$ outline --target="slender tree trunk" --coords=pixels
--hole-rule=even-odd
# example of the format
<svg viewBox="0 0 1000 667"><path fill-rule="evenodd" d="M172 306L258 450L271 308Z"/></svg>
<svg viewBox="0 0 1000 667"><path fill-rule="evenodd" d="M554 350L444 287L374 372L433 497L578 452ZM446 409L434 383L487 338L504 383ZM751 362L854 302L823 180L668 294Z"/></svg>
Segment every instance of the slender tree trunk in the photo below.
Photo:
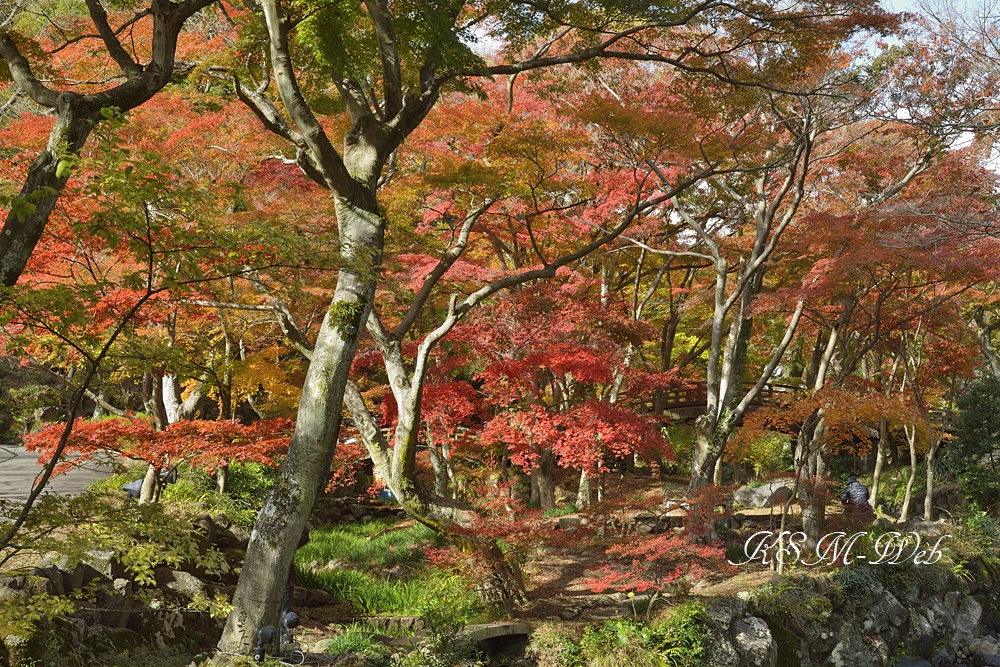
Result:
<svg viewBox="0 0 1000 667"><path fill-rule="evenodd" d="M912 492L916 477L917 467L916 438L916 427L904 425L904 429L906 434L909 447L910 457L910 473L906 487L899 519L897 523L905 523L909 517L909 510L912 498Z"/></svg>
<svg viewBox="0 0 1000 667"><path fill-rule="evenodd" d="M443 497L449 496L449 476L446 462L443 456L433 444L434 443L428 443L428 452L434 475L434 491L436 495Z"/></svg>
<svg viewBox="0 0 1000 667"><path fill-rule="evenodd" d="M246 655L253 646L256 631L263 626L276 624L294 552L319 493L328 476L339 430L345 389L351 364L374 297L376 271L381 261L385 224L374 201L361 205L337 196L335 203L339 227L342 262L333 301L323 320L303 386L294 435L277 479L259 515L249 544L240 578L232 600L233 608L219 643L220 651Z"/></svg>
<svg viewBox="0 0 1000 667"><path fill-rule="evenodd" d="M140 489L139 505L145 505L154 503L158 500L159 494L159 477L157 468L153 464L149 464Z"/></svg>
<svg viewBox="0 0 1000 667"><path fill-rule="evenodd" d="M723 409L722 414L716 424L712 425L710 419L706 416L699 418L699 422L696 426L697 431L695 455L692 470L692 476L691 489L706 486L714 480L716 464L720 458L732 431L733 416L728 406Z"/></svg>
<svg viewBox="0 0 1000 667"><path fill-rule="evenodd" d="M163 367L149 371L148 385L150 389L150 396L146 406L154 420L154 426L157 431L164 431L169 425L169 421L163 399L162 386Z"/></svg>
<svg viewBox="0 0 1000 667"><path fill-rule="evenodd" d="M592 495L590 479L585 469L581 469L581 473L579 487L576 500L576 507L580 510L588 508L591 506L591 501Z"/></svg>
<svg viewBox="0 0 1000 667"><path fill-rule="evenodd" d="M803 444L805 460L804 477L798 484L798 495L802 513L803 531L806 535L806 550L813 550L821 534L825 516L825 500L817 493L816 485L822 482L821 475L816 472L822 464L819 454L820 444L825 429L822 416L811 417L811 423L806 425L800 432L800 438Z"/></svg>
<svg viewBox="0 0 1000 667"><path fill-rule="evenodd" d="M880 420L880 430L874 469L872 486L871 490L870 503L873 508L877 507L877 500L881 474L884 462L886 449L886 443L889 436L888 423L887 418L883 416Z"/></svg>
<svg viewBox="0 0 1000 667"><path fill-rule="evenodd" d="M935 444L932 443L926 459L927 472L926 477L926 489L924 505L924 521L932 521L933 494L934 486L934 465L937 448Z"/></svg>
<svg viewBox="0 0 1000 667"><path fill-rule="evenodd" d="M216 472L216 489L218 493L223 494L228 491L229 473L229 465L228 464L219 466Z"/></svg>

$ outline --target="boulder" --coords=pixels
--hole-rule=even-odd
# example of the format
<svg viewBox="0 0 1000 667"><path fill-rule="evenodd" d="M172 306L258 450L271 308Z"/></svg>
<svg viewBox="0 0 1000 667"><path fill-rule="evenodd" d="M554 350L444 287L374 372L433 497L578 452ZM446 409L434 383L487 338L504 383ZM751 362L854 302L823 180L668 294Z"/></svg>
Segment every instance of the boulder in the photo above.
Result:
<svg viewBox="0 0 1000 667"><path fill-rule="evenodd" d="M97 604L100 611L99 622L105 627L118 629L125 628L128 622L135 604L132 582L123 578L117 578L109 585L103 584L98 587L97 598Z"/></svg>
<svg viewBox="0 0 1000 667"><path fill-rule="evenodd" d="M910 617L909 630L905 640L905 645L913 652L922 657L929 657L932 655L934 646L936 642L934 630L927 618L923 615L915 611L911 611Z"/></svg>
<svg viewBox="0 0 1000 667"><path fill-rule="evenodd" d="M875 667L875 663L862 637L854 625L846 621L842 626L839 634L841 638L834 648L829 657L828 664L832 667Z"/></svg>
<svg viewBox="0 0 1000 667"><path fill-rule="evenodd" d="M931 658L931 667L952 667L956 664L957 658L957 653L954 647L950 645L945 645Z"/></svg>
<svg viewBox="0 0 1000 667"><path fill-rule="evenodd" d="M16 598L26 601L33 596L43 594L56 594L53 585L46 577L22 573L14 573L12 574L0 574L0 600Z"/></svg>
<svg viewBox="0 0 1000 667"><path fill-rule="evenodd" d="M190 600L205 590L205 583L192 574L165 566L161 566L154 569L154 577L158 588L170 590Z"/></svg>
<svg viewBox="0 0 1000 667"><path fill-rule="evenodd" d="M906 531L910 532L914 532L920 535L922 539L926 539L930 538L935 540L945 534L948 528L947 524L943 524L938 522L926 521L917 519L906 522Z"/></svg>
<svg viewBox="0 0 1000 667"><path fill-rule="evenodd" d="M34 576L44 577L49 580L56 595L63 596L67 594L65 583L65 578L63 572L58 568L54 566L46 567L34 567L28 573Z"/></svg>
<svg viewBox="0 0 1000 667"><path fill-rule="evenodd" d="M980 637L969 642L966 646L966 653L973 656L978 655L995 655L1000 654L1000 642L990 637Z"/></svg>
<svg viewBox="0 0 1000 667"><path fill-rule="evenodd" d="M729 633L728 632L734 619L741 618L746 615L746 602L742 599L739 598L735 599L717 599L713 601L706 606L706 613L716 626L721 634Z"/></svg>
<svg viewBox="0 0 1000 667"><path fill-rule="evenodd" d="M54 587L58 589L60 584L56 582L61 580L62 591L60 594L67 594L80 589L96 580L110 579L88 562L79 562L71 566L69 558L55 552L51 552L36 564L36 569L42 571L46 577L52 581ZM99 566L104 567L108 562L102 557L95 559Z"/></svg>
<svg viewBox="0 0 1000 667"><path fill-rule="evenodd" d="M786 493L790 495L791 491L783 481L773 481L756 487L744 486L736 490L733 495L733 501L744 507L752 507L757 508L766 507L765 503L777 493L781 495Z"/></svg>
<svg viewBox="0 0 1000 667"><path fill-rule="evenodd" d="M983 610L982 605L973 598L966 595L958 594L953 590L946 598L946 604L952 601L951 593L956 593L955 608L955 632L952 638L952 645L957 646L967 646L982 633L981 619ZM991 650L978 652L982 653L1000 653L1000 650Z"/></svg>
<svg viewBox="0 0 1000 667"><path fill-rule="evenodd" d="M776 667L777 657L777 645L767 625L762 619L752 616L734 620L730 627L729 638L741 660L740 664L749 667Z"/></svg>
<svg viewBox="0 0 1000 667"><path fill-rule="evenodd" d="M718 635L713 633L709 638L705 651L705 664L715 667L741 667L740 657L730 641L724 635Z"/></svg>
<svg viewBox="0 0 1000 667"><path fill-rule="evenodd" d="M558 517L558 524L560 529L567 530L576 529L587 524L588 521L585 517L573 516ZM655 523L655 517L653 522Z"/></svg>
<svg viewBox="0 0 1000 667"><path fill-rule="evenodd" d="M297 586L294 588L293 607L320 607L329 605L334 603L334 597L325 591L320 589L305 588Z"/></svg>

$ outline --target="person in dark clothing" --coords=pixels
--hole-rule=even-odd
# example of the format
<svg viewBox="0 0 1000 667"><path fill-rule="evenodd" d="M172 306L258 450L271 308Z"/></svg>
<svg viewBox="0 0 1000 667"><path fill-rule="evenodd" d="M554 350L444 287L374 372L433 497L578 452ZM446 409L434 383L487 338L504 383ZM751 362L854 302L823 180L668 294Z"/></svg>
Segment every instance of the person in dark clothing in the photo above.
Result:
<svg viewBox="0 0 1000 667"><path fill-rule="evenodd" d="M847 485L840 496L840 501L856 512L863 512L871 510L869 503L869 489L858 481L856 477L852 475L847 479Z"/></svg>

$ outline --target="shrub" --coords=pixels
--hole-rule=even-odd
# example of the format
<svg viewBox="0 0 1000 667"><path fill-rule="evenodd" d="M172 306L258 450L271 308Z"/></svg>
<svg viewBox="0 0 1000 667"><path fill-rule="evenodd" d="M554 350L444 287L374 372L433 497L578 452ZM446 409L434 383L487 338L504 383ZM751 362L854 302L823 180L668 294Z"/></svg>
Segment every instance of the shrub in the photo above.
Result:
<svg viewBox="0 0 1000 667"><path fill-rule="evenodd" d="M694 667L702 663L707 635L707 628L703 606L698 603L688 603L665 611L654 623L646 624L626 619L607 621L600 628L587 628L579 644L579 653L581 664L586 667L617 667L622 664L637 667Z"/></svg>
<svg viewBox="0 0 1000 667"><path fill-rule="evenodd" d="M690 472L694 454L696 441L696 431L692 428L680 422L670 424L666 429L669 441L672 447L674 455L674 461L664 460L661 465L665 472L673 474Z"/></svg>
<svg viewBox="0 0 1000 667"><path fill-rule="evenodd" d="M573 503L568 503L562 507L543 511L541 516L544 518L556 518L573 514L578 511L576 505Z"/></svg>
<svg viewBox="0 0 1000 667"><path fill-rule="evenodd" d="M545 624L536 628L532 634L530 649L533 654L538 667L580 667L580 648L571 636L567 634L562 626L554 624Z"/></svg>

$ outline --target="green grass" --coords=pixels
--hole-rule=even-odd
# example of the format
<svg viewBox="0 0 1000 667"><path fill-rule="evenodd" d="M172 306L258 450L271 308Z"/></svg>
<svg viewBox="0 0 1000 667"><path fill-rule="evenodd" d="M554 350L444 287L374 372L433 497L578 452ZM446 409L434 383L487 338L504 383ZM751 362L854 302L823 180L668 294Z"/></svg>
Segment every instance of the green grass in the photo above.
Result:
<svg viewBox="0 0 1000 667"><path fill-rule="evenodd" d="M442 546L443 541L435 532L420 524L388 532L372 539L377 534L397 524L398 519L377 519L358 524L349 524L322 528L311 532L309 542L296 553L296 563L301 569L314 560L323 565L332 560L341 560L350 565L366 568L391 568L397 565L412 567L425 561L424 548Z"/></svg>
<svg viewBox="0 0 1000 667"><path fill-rule="evenodd" d="M324 528L311 533L310 542L297 552L295 560L302 585L324 589L339 600L348 602L356 613L362 615L398 615L435 616L443 613L465 622L481 615L483 610L469 581L452 572L428 566L424 549L440 546L443 542L439 535L419 524L374 536L395 524L397 520L374 520L363 523ZM385 572L400 564L411 571L407 579L389 578ZM340 561L333 570L323 567L331 561ZM318 570L308 567L313 561L319 565Z"/></svg>
<svg viewBox="0 0 1000 667"><path fill-rule="evenodd" d="M574 503L567 503L565 506L543 511L541 515L545 518L556 518L573 514L574 514L579 510Z"/></svg>
<svg viewBox="0 0 1000 667"><path fill-rule="evenodd" d="M352 625L347 627L344 633L331 637L332 643L326 648L326 653L334 655L344 653L359 653L369 656L376 662L387 662L391 652L388 647L372 639L372 632L361 627Z"/></svg>

